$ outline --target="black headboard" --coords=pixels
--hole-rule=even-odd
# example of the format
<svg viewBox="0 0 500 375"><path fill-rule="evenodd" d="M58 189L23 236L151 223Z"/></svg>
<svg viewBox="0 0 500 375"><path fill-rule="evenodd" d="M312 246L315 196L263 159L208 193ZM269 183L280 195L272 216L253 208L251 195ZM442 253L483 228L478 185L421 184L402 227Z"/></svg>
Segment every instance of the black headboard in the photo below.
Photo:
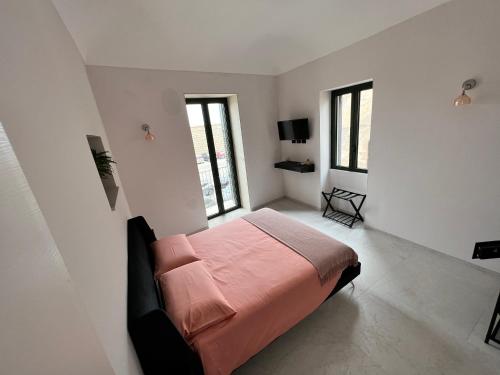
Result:
<svg viewBox="0 0 500 375"><path fill-rule="evenodd" d="M139 318L154 310L161 309L160 300L157 292L154 278L152 253L149 249L149 244L157 239L143 217L139 216L128 221L128 321L129 325Z"/></svg>
<svg viewBox="0 0 500 375"><path fill-rule="evenodd" d="M137 353L140 362L145 375L156 374L179 374L196 375L203 374L202 364L198 356L191 349L167 317L163 308L160 296L157 290L154 278L154 262L148 245L157 239L142 215L128 220L128 286L127 319L129 333Z"/></svg>

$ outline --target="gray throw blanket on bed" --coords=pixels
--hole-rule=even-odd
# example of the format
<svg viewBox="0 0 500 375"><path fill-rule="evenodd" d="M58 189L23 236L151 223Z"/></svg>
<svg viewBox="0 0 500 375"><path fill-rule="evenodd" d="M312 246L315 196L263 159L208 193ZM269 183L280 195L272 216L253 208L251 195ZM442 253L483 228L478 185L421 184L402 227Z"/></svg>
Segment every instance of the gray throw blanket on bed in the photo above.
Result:
<svg viewBox="0 0 500 375"><path fill-rule="evenodd" d="M343 271L346 267L356 265L358 261L357 254L348 246L310 227L269 208L264 208L242 217L247 221L293 250L306 259L316 268L321 285L322 285L339 272Z"/></svg>

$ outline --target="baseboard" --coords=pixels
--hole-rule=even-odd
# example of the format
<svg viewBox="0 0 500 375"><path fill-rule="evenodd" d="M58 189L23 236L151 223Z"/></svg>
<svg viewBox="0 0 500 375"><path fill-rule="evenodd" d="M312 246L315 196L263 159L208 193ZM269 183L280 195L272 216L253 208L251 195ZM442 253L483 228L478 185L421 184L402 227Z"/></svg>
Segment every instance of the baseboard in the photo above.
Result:
<svg viewBox="0 0 500 375"><path fill-rule="evenodd" d="M494 270L485 267L468 259L461 258L445 252L432 248L427 245L402 237L387 230L378 228L365 222L363 225L366 229L380 232L393 237L399 240L407 241L408 242L424 248L428 251L434 253L443 257L452 259L456 261L462 262L466 264L471 266L476 269L487 273L493 276L498 277L500 273ZM471 254L472 256L473 246L471 246Z"/></svg>
<svg viewBox="0 0 500 375"><path fill-rule="evenodd" d="M291 201L295 203L303 206L314 210L320 212L322 211L322 209L308 203L303 202L294 198L288 197L286 196L283 198Z"/></svg>
<svg viewBox="0 0 500 375"><path fill-rule="evenodd" d="M256 211L262 208L266 207L271 204L280 200L284 199L285 198L284 196L272 200L262 204L251 207L250 206L250 211Z"/></svg>
<svg viewBox="0 0 500 375"><path fill-rule="evenodd" d="M297 204L301 205L310 209L312 209L316 211L321 211L320 209L314 206L309 204L287 196L282 196L282 197L275 199L272 200L260 205L254 206L256 207L251 208L251 211L255 211L268 206L272 204L280 201L285 199Z"/></svg>
<svg viewBox="0 0 500 375"><path fill-rule="evenodd" d="M209 229L208 225L206 226L205 226L201 228L196 230L189 233L187 234L190 235L195 234L203 231Z"/></svg>

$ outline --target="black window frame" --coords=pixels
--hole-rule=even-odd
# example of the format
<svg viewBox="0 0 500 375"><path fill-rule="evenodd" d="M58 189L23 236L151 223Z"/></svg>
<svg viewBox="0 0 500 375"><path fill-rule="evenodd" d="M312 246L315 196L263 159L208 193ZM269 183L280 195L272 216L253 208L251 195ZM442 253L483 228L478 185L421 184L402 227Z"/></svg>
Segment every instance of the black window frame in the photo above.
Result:
<svg viewBox="0 0 500 375"><path fill-rule="evenodd" d="M238 209L242 207L241 202L239 185L234 148L232 132L232 125L229 110L229 105L226 97L222 97L220 98L185 98L186 105L191 104L200 104L204 120L204 124L205 132L209 154L210 162L212 166L212 174L219 212L215 214L207 216L208 220L212 219ZM217 166L217 162L210 117L208 110L208 104L212 103L218 103L223 105L228 129L228 134L229 158L231 162L231 170L234 177L236 205L227 210L225 209L222 194L222 190L219 173Z"/></svg>
<svg viewBox="0 0 500 375"><path fill-rule="evenodd" d="M373 89L373 81L363 83L331 91L331 96L331 151L331 169L335 169L361 173L368 173L368 169L357 168L358 158L359 128L359 117L360 95L361 92L366 90ZM337 127L338 123L337 119L338 115L337 100L338 97L348 93L352 94L351 105L350 143L349 150L349 167L337 165L337 146Z"/></svg>

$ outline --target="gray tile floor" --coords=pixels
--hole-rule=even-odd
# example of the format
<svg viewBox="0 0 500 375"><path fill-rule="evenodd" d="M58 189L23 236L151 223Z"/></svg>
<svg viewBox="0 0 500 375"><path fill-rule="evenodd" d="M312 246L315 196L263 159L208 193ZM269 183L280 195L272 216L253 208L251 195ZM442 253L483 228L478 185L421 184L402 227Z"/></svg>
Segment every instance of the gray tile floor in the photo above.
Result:
<svg viewBox="0 0 500 375"><path fill-rule="evenodd" d="M484 344L483 340L500 287L500 274L482 270L464 262L390 235L360 226L350 229L323 218L319 212L286 199L271 203L269 207L276 209L344 242L356 250L362 263L362 273L355 281L355 288L347 287L312 314L238 369L235 374L279 375L284 374L396 374L400 375L413 374L500 374L500 349ZM219 218L210 222L211 227L223 222L228 218ZM231 214L232 219L247 212L242 210Z"/></svg>

